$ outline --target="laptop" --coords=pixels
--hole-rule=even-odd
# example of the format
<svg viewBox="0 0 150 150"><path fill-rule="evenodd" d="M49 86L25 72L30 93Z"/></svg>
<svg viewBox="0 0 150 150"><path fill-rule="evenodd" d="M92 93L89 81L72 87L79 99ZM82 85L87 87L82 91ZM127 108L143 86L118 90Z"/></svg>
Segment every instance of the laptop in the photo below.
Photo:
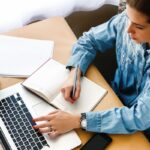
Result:
<svg viewBox="0 0 150 150"><path fill-rule="evenodd" d="M47 134L42 134L37 131L31 127L36 124L32 122L32 118L40 116L47 114L55 109L45 102L39 97L35 95L26 89L20 83L9 87L0 91L0 138L3 143L4 143L5 149L12 150L70 150L80 145L81 141L75 131L72 131L54 138L49 137Z"/></svg>

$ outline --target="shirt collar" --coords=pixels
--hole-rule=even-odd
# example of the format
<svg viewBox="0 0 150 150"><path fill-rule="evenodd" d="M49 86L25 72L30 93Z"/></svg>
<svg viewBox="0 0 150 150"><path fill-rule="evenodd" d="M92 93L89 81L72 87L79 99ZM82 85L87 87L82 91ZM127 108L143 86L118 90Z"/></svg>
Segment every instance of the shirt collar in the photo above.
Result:
<svg viewBox="0 0 150 150"><path fill-rule="evenodd" d="M149 50L150 48L149 43L143 43L141 44L144 50Z"/></svg>

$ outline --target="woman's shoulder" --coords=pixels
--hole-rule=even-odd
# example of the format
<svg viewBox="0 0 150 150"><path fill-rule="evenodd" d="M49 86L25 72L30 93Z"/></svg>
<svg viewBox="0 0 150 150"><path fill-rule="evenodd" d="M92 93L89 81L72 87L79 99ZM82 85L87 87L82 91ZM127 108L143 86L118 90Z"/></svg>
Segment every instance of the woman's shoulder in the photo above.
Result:
<svg viewBox="0 0 150 150"><path fill-rule="evenodd" d="M128 18L126 12L126 10L125 10L121 13L120 13L115 16L111 18L111 22L112 20L116 26L116 28L120 29L118 28L122 27L121 28L125 26L126 26L127 22L128 22Z"/></svg>

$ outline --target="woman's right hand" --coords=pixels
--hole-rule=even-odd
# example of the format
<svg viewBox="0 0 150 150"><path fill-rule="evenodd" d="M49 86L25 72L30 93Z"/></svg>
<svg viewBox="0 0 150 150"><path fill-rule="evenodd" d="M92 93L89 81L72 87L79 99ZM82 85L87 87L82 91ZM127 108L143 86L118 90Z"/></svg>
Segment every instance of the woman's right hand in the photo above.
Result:
<svg viewBox="0 0 150 150"><path fill-rule="evenodd" d="M80 82L81 75L81 71L78 67L77 81L75 93L74 97L72 97L72 93L74 81L75 73L75 71L76 73L75 68L72 68L71 70L68 78L63 85L61 89L61 91L66 101L73 103L79 98L80 94L81 87Z"/></svg>

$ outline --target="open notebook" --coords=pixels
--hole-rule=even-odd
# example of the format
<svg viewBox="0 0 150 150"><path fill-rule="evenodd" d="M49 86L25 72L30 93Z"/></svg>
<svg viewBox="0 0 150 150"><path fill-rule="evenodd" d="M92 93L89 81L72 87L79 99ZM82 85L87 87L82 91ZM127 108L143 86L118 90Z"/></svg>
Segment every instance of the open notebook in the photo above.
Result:
<svg viewBox="0 0 150 150"><path fill-rule="evenodd" d="M60 90L64 82L67 78L69 74L69 70L66 69L64 65L52 59L48 61L36 71L27 79L21 84L45 100L50 104L62 110L64 110L70 112L77 113L86 112L92 110L100 101L107 92L106 90L92 81L85 77L81 77L81 91L79 99L73 104L72 104L64 99L62 94L61 94Z"/></svg>

